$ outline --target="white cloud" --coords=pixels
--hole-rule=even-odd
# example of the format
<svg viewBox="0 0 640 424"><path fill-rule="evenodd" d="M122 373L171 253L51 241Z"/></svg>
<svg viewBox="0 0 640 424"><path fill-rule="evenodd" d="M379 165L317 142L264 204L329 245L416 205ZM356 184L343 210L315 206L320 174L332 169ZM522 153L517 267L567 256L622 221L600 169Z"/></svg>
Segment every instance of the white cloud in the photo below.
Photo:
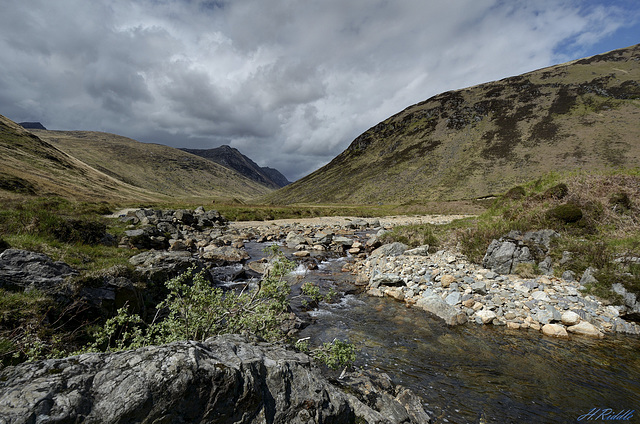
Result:
<svg viewBox="0 0 640 424"><path fill-rule="evenodd" d="M421 0L325 0L317 2L298 0L192 0L88 1L80 0L8 0L0 17L0 55L11 60L0 61L0 113L16 120L40 120L51 128L105 130L147 141L182 147L207 148L229 143L262 165L276 167L293 180L311 172L338 154L361 132L406 107L438 93L524 72L580 56L593 44L626 25L638 24L638 8L633 1L554 1L456 0L448 2L425 2Z"/></svg>

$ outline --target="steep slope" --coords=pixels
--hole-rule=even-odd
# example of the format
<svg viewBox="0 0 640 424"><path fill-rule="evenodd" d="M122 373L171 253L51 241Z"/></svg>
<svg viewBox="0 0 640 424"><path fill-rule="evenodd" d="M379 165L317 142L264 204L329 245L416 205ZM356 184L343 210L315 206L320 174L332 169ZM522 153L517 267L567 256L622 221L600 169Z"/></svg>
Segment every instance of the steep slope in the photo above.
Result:
<svg viewBox="0 0 640 424"><path fill-rule="evenodd" d="M465 89L443 93L408 108L373 127L355 139L348 148L327 165L304 178L266 197L267 201L278 203L317 202L366 203L408 203L434 200L472 199L499 193L519 183L536 178L550 171L597 170L640 166L640 44L604 54Z"/></svg>
<svg viewBox="0 0 640 424"><path fill-rule="evenodd" d="M98 199L115 200L137 199L142 200L156 200L158 196L146 190L126 184L92 168L47 143L0 114L0 198L8 198L26 194L31 195L49 195L53 194L80 200Z"/></svg>
<svg viewBox="0 0 640 424"><path fill-rule="evenodd" d="M218 197L247 199L268 193L271 189L248 179L229 169L205 159L164 145L144 143L115 134L87 131L54 131L32 130L32 132L60 150L82 161L100 171L128 184L159 194L176 198L199 197Z"/></svg>
<svg viewBox="0 0 640 424"><path fill-rule="evenodd" d="M280 172L274 169L265 167L261 167L239 151L227 145L224 145L217 148L209 149L192 149L182 148L181 150L204 158L236 171L242 175L265 186L275 189L280 188L290 183Z"/></svg>

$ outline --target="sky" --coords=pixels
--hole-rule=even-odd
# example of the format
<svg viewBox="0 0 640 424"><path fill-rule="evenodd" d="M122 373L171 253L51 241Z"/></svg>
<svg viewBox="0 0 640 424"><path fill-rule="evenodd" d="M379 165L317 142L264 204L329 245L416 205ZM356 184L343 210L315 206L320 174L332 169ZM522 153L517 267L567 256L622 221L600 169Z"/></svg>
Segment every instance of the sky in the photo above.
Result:
<svg viewBox="0 0 640 424"><path fill-rule="evenodd" d="M115 133L144 142L203 149L230 144L262 166L274 167L293 181L316 170L338 155L362 132L411 105L441 93L640 43L640 1L632 0L130 0L3 0L0 26L0 113L17 122L39 121L52 130L89 130Z"/></svg>

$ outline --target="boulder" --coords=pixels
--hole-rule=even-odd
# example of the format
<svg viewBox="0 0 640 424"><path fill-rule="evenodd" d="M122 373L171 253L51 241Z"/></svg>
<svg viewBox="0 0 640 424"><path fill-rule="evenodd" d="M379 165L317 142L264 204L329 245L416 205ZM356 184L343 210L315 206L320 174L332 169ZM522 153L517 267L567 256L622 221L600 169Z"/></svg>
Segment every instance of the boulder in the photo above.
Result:
<svg viewBox="0 0 640 424"><path fill-rule="evenodd" d="M563 338L568 338L568 334L566 330L562 325L558 324L545 324L542 328L543 334L550 337Z"/></svg>
<svg viewBox="0 0 640 424"><path fill-rule="evenodd" d="M460 325L466 323L468 318L466 314L458 310L453 306L448 304L440 297L436 295L431 295L426 297L422 297L417 301L415 305L427 312L430 313L443 320L449 325L455 326L456 325Z"/></svg>
<svg viewBox="0 0 640 424"><path fill-rule="evenodd" d="M597 338L602 338L604 337L603 333L599 330L592 324L587 321L582 321L577 324L570 326L567 329L568 332L580 335Z"/></svg>
<svg viewBox="0 0 640 424"><path fill-rule="evenodd" d="M388 256L399 256L403 254L408 248L405 244L398 242L388 244L384 245L376 249L371 253L370 258L374 258Z"/></svg>
<svg viewBox="0 0 640 424"><path fill-rule="evenodd" d="M572 311L567 311L562 314L561 318L561 322L567 326L571 326L575 325L579 323L581 319L579 315L576 313Z"/></svg>
<svg viewBox="0 0 640 424"><path fill-rule="evenodd" d="M514 272L518 264L535 264L536 258L543 259L542 264L544 272L551 272L552 268L551 260L546 258L552 240L561 235L553 230L541 230L539 231L531 231L524 234L517 231L513 231L497 240L493 240L489 246L483 260L483 266L501 274L509 274Z"/></svg>
<svg viewBox="0 0 640 424"><path fill-rule="evenodd" d="M77 274L77 272L64 262L58 261L53 261L51 258L44 254L18 249L6 249L0 255L0 288L15 290L36 289L51 293L59 289L60 284L64 282L66 278Z"/></svg>
<svg viewBox="0 0 640 424"><path fill-rule="evenodd" d="M192 256L190 252L186 251L178 251L172 252L151 250L134 256L129 259L129 263L135 266L137 271L145 278L154 282L163 284L165 281L185 272L192 267L200 269L204 268L202 262Z"/></svg>
<svg viewBox="0 0 640 424"><path fill-rule="evenodd" d="M406 250L403 255L420 256L429 256L429 247L428 245L424 245L413 249Z"/></svg>
<svg viewBox="0 0 640 424"><path fill-rule="evenodd" d="M363 375L343 380L341 388L331 383L313 367L307 355L265 343L255 343L234 334L209 339L205 342L181 342L114 353L86 354L68 358L38 361L8 367L0 371L0 409L4 422L20 423L35 422L89 422L208 423L215 422L252 424L265 423L281 424L366 422L371 423L428 423L429 419L417 397L388 381L372 380Z"/></svg>
<svg viewBox="0 0 640 424"><path fill-rule="evenodd" d="M496 313L490 310L484 309L476 312L476 316L481 320L482 324L487 324L492 323L495 318L497 317Z"/></svg>
<svg viewBox="0 0 640 424"><path fill-rule="evenodd" d="M204 253L201 255L203 259L214 262L218 265L223 265L241 262L250 258L250 257L246 250L228 246L219 246L211 245L206 247Z"/></svg>
<svg viewBox="0 0 640 424"><path fill-rule="evenodd" d="M387 286L404 286L405 282L400 275L391 273L374 273L369 282L370 288L376 288L382 285Z"/></svg>

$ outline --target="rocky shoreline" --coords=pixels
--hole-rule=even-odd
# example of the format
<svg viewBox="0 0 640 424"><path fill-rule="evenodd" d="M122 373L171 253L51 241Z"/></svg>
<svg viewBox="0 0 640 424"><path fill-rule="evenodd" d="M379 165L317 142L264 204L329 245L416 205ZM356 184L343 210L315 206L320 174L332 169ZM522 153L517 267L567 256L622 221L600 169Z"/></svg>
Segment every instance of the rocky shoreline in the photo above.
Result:
<svg viewBox="0 0 640 424"><path fill-rule="evenodd" d="M358 281L367 285L367 294L374 296L387 296L403 302L412 307L420 308L441 318L449 325L469 323L484 325L491 324L515 330L526 329L541 331L546 335L554 337L568 337L572 334L601 338L607 333L615 332L640 335L640 326L633 322L628 322L620 318L621 307L606 305L594 296L582 294L584 287L580 282L544 275L529 279L524 279L512 274L502 275L480 266L469 263L465 258L452 252L440 251L434 254L427 254L425 249L405 250L406 246L395 245L395 251L390 253L392 246L384 246L385 251L373 252L368 259L360 261L355 266Z"/></svg>

